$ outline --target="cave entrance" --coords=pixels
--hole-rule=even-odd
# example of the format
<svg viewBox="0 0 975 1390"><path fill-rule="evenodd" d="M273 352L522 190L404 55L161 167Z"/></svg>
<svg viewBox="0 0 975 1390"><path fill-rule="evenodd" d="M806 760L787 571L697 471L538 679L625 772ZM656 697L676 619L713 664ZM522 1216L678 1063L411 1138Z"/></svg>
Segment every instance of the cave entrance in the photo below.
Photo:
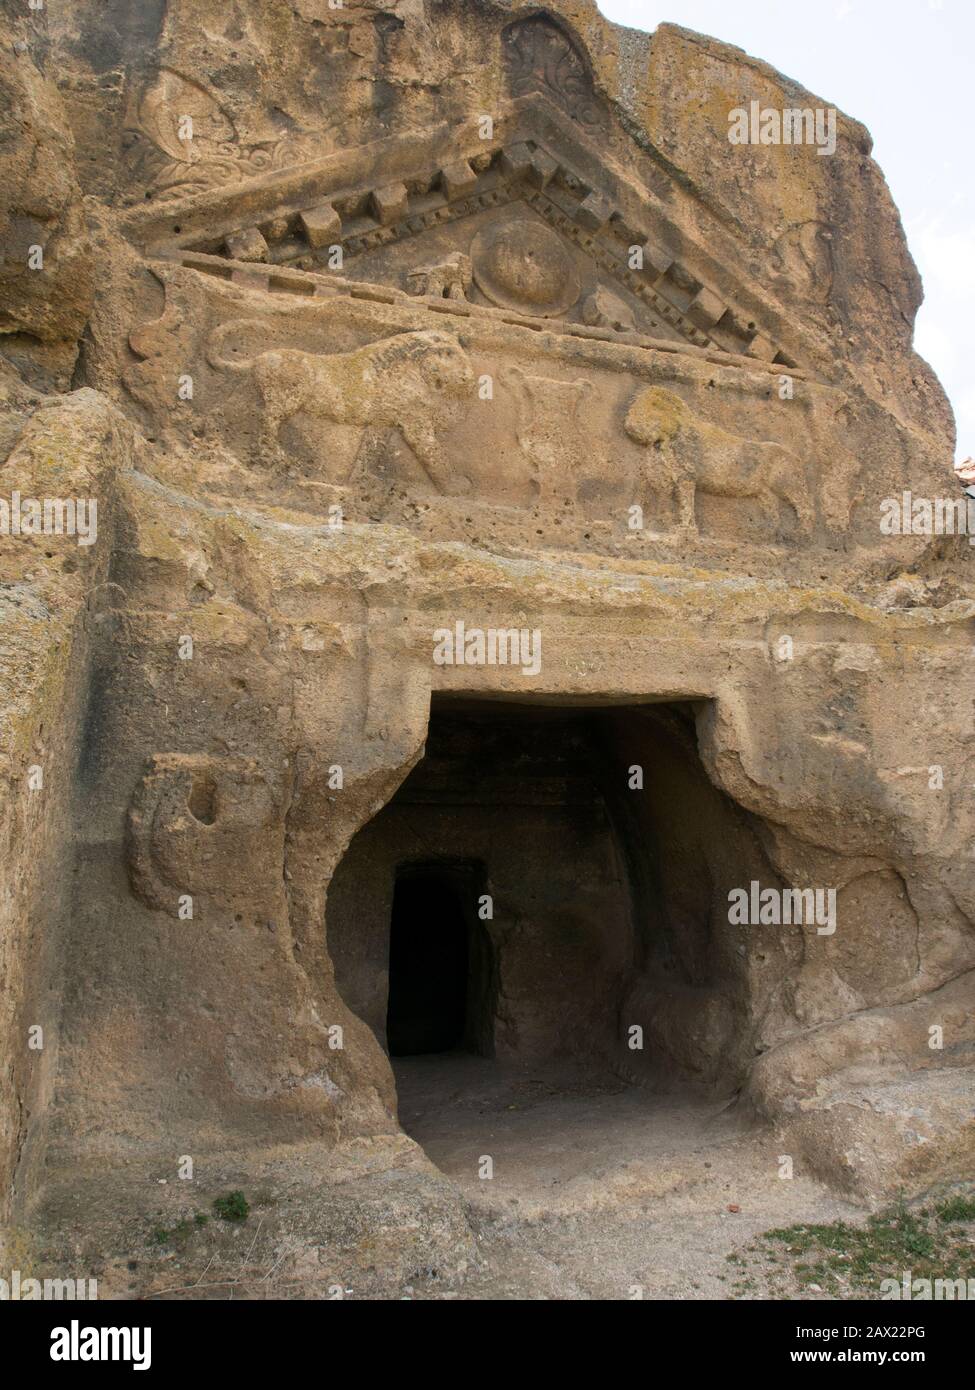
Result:
<svg viewBox="0 0 975 1390"><path fill-rule="evenodd" d="M774 881L762 847L761 826L710 782L697 743L711 712L706 702L550 704L435 696L424 755L390 801L355 835L329 887L327 910L328 946L342 998L372 1029L392 1060L402 1125L438 1160L466 1132L471 1145L490 1114L506 1133L515 1123L525 1125L526 1155L543 1130L560 1125L543 1110L550 1097L606 1097L605 1106L628 1106L634 1144L647 1143L647 1106L666 1096L722 1105L737 1091L757 1050L758 1029L788 978L788 948L781 936L729 924L728 891L755 880ZM597 1107L565 1145L586 1153L601 1125L617 1122Z"/></svg>

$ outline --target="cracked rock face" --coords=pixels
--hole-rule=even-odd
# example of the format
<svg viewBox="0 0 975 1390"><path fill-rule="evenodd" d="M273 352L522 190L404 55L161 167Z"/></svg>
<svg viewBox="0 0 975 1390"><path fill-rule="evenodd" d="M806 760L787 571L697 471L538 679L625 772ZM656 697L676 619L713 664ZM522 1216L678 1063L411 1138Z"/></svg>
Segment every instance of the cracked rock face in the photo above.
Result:
<svg viewBox="0 0 975 1390"><path fill-rule="evenodd" d="M834 153L728 141L731 109L822 106L760 61L669 24L646 36L612 27L588 0L532 4L240 0L130 5L84 0L39 19L2 0L0 412L0 566L4 893L0 906L0 1174L6 1218L42 1243L58 1228L80 1173L97 1193L88 1247L114 1260L122 1215L143 1209L136 1173L189 1156L237 1179L308 1182L330 1162L350 1254L387 1218L397 1226L397 1264L464 1268L474 1249L458 1196L399 1128L390 1054L390 926L404 869L459 903L465 1019L455 1044L516 1063L572 1056L638 1086L734 1097L816 1176L867 1199L970 1174L975 985L971 549L959 525L923 526L923 515L957 521L951 413L937 380L910 347L920 283L864 127L839 113ZM307 1291L335 1276L315 1255L310 1204L290 1257Z"/></svg>

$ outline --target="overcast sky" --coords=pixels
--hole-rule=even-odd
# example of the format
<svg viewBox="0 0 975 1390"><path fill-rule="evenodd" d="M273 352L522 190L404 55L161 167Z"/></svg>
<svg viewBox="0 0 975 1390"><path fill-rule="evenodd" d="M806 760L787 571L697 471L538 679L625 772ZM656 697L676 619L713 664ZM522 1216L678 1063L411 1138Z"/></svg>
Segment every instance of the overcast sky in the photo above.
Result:
<svg viewBox="0 0 975 1390"><path fill-rule="evenodd" d="M975 96L975 0L822 0L817 4L777 0L597 0L602 13L614 21L649 31L665 20L723 39L766 61L868 127L874 139L874 156L883 170L903 220L911 250L924 281L925 301L916 321L915 346L937 372L954 406L958 427L957 457L975 456L975 391L969 335L975 331L975 131L970 108Z"/></svg>

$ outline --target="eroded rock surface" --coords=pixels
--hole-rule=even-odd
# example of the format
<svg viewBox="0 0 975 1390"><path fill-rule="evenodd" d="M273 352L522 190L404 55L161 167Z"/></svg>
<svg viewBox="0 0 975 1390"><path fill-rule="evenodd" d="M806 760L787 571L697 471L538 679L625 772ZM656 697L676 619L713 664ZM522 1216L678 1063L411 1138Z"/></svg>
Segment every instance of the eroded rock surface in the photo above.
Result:
<svg viewBox="0 0 975 1390"><path fill-rule="evenodd" d="M612 27L588 0L547 4L184 0L136 6L85 0L37 19L4 0L0 310L3 498L97 500L97 536L46 530L0 537L3 824L0 1176L11 1237L44 1256L73 1242L124 1293L125 1241L150 1219L160 1182L179 1193L270 1185L282 1202L259 1253L305 1297L344 1279L379 1297L432 1269L460 1286L479 1260L462 1193L401 1133L388 1042L391 913L404 869L460 898L466 1021L455 1045L527 1067L570 1056L652 1096L692 1091L770 1125L769 1183L784 1152L802 1173L869 1200L971 1175L975 989L971 551L967 535L884 534L885 498L956 499L950 407L910 341L920 284L864 127L838 114L835 153L728 141L730 109L823 104L742 51L667 24L648 36ZM829 915L735 921L730 896L830 893ZM156 1293L170 1286L151 1261L133 1282ZM88 1228L71 1225L78 1192L93 1204ZM176 1173L192 1157L195 1188Z"/></svg>

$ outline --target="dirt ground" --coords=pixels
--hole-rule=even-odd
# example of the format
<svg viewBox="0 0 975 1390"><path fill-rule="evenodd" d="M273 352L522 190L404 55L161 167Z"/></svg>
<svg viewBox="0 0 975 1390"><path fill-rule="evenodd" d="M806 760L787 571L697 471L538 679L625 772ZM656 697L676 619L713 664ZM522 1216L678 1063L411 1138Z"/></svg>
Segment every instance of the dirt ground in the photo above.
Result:
<svg viewBox="0 0 975 1390"><path fill-rule="evenodd" d="M97 1276L101 1299L637 1300L870 1298L881 1277L901 1277L900 1245L882 1246L864 1275L851 1256L830 1248L824 1288L807 1262L808 1239L790 1234L795 1226L863 1225L870 1213L830 1192L795 1164L793 1178L782 1177L784 1150L772 1131L748 1121L738 1105L628 1084L616 1076L541 1064L525 1067L455 1053L395 1061L402 1134L348 1136L337 1146L282 1141L276 1147L236 1148L200 1158L191 1181L174 1180L173 1170L138 1155L108 1163L96 1157L52 1180L35 1217L42 1238L12 1231L10 1257L24 1271ZM226 1219L227 1206L242 1208L239 1219Z"/></svg>
<svg viewBox="0 0 975 1390"><path fill-rule="evenodd" d="M490 1299L672 1299L797 1296L794 1282L758 1254L749 1258L749 1287L743 1287L732 1262L769 1228L863 1218L863 1210L841 1200L799 1170L789 1179L779 1177L781 1150L770 1130L747 1125L735 1106L658 1093L608 1077L592 1077L558 1068L509 1066L470 1055L403 1058L395 1064L402 1124L440 1170L454 1181L468 1200L477 1229L481 1266L454 1296ZM493 1159L493 1177L481 1177L484 1156Z"/></svg>

